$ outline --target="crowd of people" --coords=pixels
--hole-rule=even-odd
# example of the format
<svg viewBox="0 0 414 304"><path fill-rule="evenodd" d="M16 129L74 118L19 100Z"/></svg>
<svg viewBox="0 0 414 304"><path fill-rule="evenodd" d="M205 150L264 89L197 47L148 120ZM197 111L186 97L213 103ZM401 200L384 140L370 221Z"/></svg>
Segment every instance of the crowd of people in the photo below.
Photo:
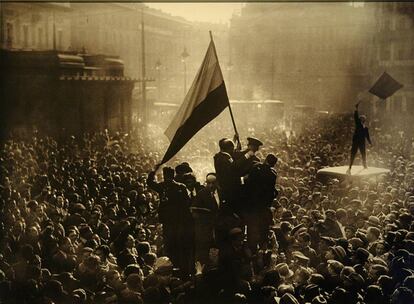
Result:
<svg viewBox="0 0 414 304"><path fill-rule="evenodd" d="M213 133L191 142L169 167L163 168L162 173L153 171L163 152L163 147L150 146L157 141L135 135L99 133L57 138L35 134L25 139L10 138L2 142L0 153L1 170L0 205L0 303L155 303L252 303L303 304L307 303L409 304L414 303L414 164L413 137L397 128L380 129L371 127L372 148L368 152L368 166L390 168L390 174L372 179L333 179L321 182L316 177L317 170L326 166L348 165L349 159L352 117L335 115L321 120L306 117L302 131L290 132L272 128L254 131L251 136L262 140L260 150L249 153L245 151L238 157L256 158L262 166L268 166L278 176L272 200L267 196L262 212L251 218L255 207L254 195L249 195L249 178L241 183L243 195L226 201L219 194L220 173L213 170L213 156L226 145L217 145L217 134ZM202 178L193 163L209 162ZM247 208L237 209L238 200L247 201ZM255 238L254 231L259 231L260 238Z"/></svg>

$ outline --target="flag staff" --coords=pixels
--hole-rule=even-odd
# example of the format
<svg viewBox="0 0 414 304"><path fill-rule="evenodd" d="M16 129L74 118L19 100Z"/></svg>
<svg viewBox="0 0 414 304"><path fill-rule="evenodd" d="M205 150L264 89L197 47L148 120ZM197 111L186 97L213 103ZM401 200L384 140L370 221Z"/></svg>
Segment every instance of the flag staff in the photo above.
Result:
<svg viewBox="0 0 414 304"><path fill-rule="evenodd" d="M241 145L239 137L239 133L238 133L234 118L233 113L231 107L230 101L229 99L229 104L228 106L231 118L235 133L237 142L239 147L241 147ZM218 58L214 42L213 40L212 31L209 31L210 37L213 44L213 48L215 56L216 56L218 62ZM222 73L221 70L220 68L220 73ZM224 77L223 78L224 80Z"/></svg>

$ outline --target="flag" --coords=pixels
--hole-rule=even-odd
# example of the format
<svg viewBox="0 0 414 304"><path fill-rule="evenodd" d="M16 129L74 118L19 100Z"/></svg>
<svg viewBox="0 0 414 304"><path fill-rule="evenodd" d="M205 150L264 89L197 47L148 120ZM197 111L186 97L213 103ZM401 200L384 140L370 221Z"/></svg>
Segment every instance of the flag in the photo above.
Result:
<svg viewBox="0 0 414 304"><path fill-rule="evenodd" d="M163 164L172 158L196 133L217 116L229 105L229 101L222 73L216 53L215 46L212 38L201 66L197 73L195 78L182 104L164 134L169 138L170 144L161 162Z"/></svg>
<svg viewBox="0 0 414 304"><path fill-rule="evenodd" d="M369 92L375 95L384 100L389 97L393 95L396 91L403 87L403 85L401 84L393 78L386 72L385 71L371 88Z"/></svg>

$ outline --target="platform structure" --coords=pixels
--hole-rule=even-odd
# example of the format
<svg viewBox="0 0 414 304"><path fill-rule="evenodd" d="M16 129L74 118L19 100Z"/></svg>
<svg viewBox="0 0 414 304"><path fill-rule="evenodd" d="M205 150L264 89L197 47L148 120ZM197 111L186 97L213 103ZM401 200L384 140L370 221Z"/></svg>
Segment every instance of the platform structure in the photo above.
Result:
<svg viewBox="0 0 414 304"><path fill-rule="evenodd" d="M353 178L351 177L362 178L367 178L378 177L385 174L387 174L391 171L389 169L373 167L369 167L366 169L362 166L353 166L350 174L347 174L348 166L339 166L337 167L329 167L318 170L317 174L317 178L319 179L332 178L336 178L340 180L347 178Z"/></svg>

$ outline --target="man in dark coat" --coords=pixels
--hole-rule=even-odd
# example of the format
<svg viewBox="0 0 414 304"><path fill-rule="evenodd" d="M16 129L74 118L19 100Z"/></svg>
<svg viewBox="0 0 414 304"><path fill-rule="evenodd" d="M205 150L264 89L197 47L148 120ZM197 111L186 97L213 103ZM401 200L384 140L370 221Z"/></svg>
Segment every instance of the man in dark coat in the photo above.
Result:
<svg viewBox="0 0 414 304"><path fill-rule="evenodd" d="M219 206L219 200L217 190L217 179L215 173L209 173L206 177L206 183L204 188L197 193L196 197L191 209L194 221L195 233L195 255L196 261L200 261L203 264L207 264L209 257L209 250L214 244L214 228Z"/></svg>
<svg viewBox="0 0 414 304"><path fill-rule="evenodd" d="M248 195L247 204L244 211L244 217L246 221L248 229L248 245L254 250L259 245L264 243L270 226L272 225L272 214L270 210L273 201L276 197L278 192L275 187L276 184L277 174L274 168L278 160L276 156L272 154L269 154L263 163L258 163L253 166L249 173L245 186L247 195Z"/></svg>
<svg viewBox="0 0 414 304"><path fill-rule="evenodd" d="M363 164L364 168L367 168L366 157L365 140L367 140L371 146L372 145L369 134L368 127L365 126L366 117L363 115L360 116L358 112L359 102L355 106L354 116L355 124L355 129L352 141L351 155L350 160L350 164L347 173L350 174L353 163L358 149L360 150Z"/></svg>
<svg viewBox="0 0 414 304"><path fill-rule="evenodd" d="M229 138L224 138L219 141L220 151L214 157L214 163L219 189L220 200L230 205L235 212L239 212L241 193L241 169L246 165L250 158L254 156L254 152L250 150L245 154L236 160L232 157L234 150L234 144Z"/></svg>
<svg viewBox="0 0 414 304"><path fill-rule="evenodd" d="M251 137L247 137L247 148L243 150L234 152L234 159L237 160L244 156L244 155L250 151L254 153L258 152L260 148L263 144L261 141L255 138ZM241 176L247 176L255 164L257 164L261 162L259 158L255 155L251 156L248 161L244 163L244 165L240 168L240 172Z"/></svg>
<svg viewBox="0 0 414 304"><path fill-rule="evenodd" d="M325 220L322 222L318 223L319 233L323 236L335 238L345 238L345 236L341 229L336 217L336 213L334 210L328 209L325 213Z"/></svg>
<svg viewBox="0 0 414 304"><path fill-rule="evenodd" d="M174 265L180 269L185 276L192 272L194 263L193 256L194 229L193 222L190 210L190 199L185 185L174 181L174 169L167 167L163 169L164 182L159 182L155 181L155 172L153 171L148 174L147 185L151 189L159 193L160 203L158 211L159 220L163 227L163 233L166 255L170 258Z"/></svg>

